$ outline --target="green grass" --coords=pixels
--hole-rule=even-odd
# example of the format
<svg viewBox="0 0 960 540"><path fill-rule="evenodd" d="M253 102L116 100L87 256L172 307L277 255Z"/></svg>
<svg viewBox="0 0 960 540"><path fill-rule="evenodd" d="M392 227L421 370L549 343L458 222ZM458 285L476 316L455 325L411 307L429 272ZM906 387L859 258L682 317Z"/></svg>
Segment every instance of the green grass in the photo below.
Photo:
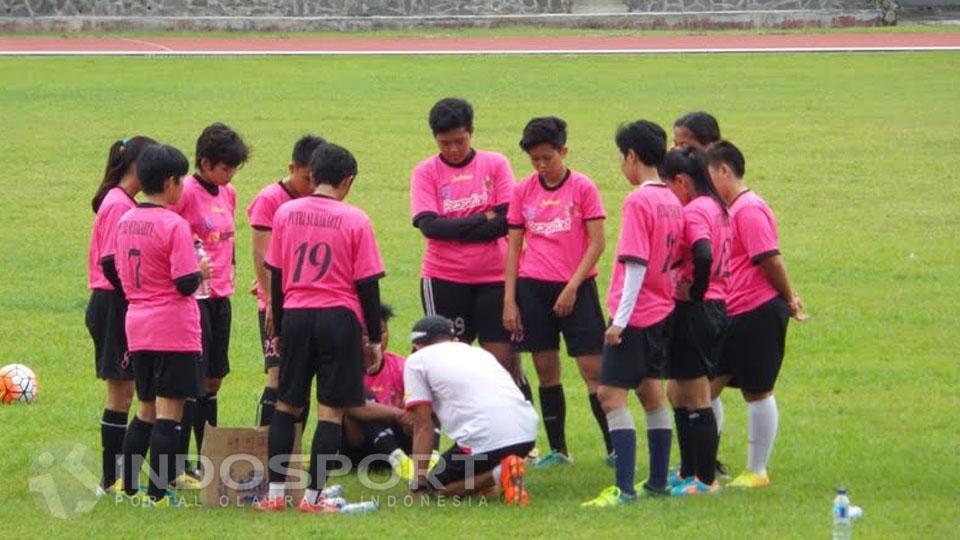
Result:
<svg viewBox="0 0 960 540"><path fill-rule="evenodd" d="M955 537L960 471L956 378L960 321L957 246L960 155L959 53L927 54L345 58L84 58L0 59L0 191L0 231L7 245L0 253L0 363L23 362L35 368L44 383L39 403L31 407L0 407L0 514L10 537L42 530L51 536L104 536L137 529L196 537L264 537L288 533L370 538L403 534L436 537L548 536L825 537L830 526L828 508L837 484L846 485L867 516L855 526L860 537ZM424 119L435 99L451 94L468 96L477 107L477 146L506 152L519 176L531 169L517 145L522 126L531 116L554 113L569 120L570 165L591 175L601 188L609 212L608 245L614 244L625 186L611 138L617 122L645 116L667 125L685 110L710 109L748 157L748 183L764 196L778 214L783 253L813 319L791 328L785 365L778 386L782 426L770 469L775 483L768 489L701 500L647 502L615 511L582 511L577 504L613 481L575 369L565 362L570 445L578 462L566 470L530 473L533 507L393 508L361 518L311 520L297 515L259 516L244 510L193 509L144 518L140 512L102 502L93 512L71 521L53 520L36 507L26 488L32 459L56 441L75 441L98 450L103 387L92 375L92 348L83 323L86 254L91 216L89 206L111 140L143 132L190 152L201 127L217 119L234 125L254 146L253 159L235 179L242 203L284 171L292 144L301 133L315 131L354 150L361 170L351 200L371 214L388 267L383 296L396 306L394 350L419 313L418 274L421 240L408 221L407 177L417 161L435 150ZM221 393L221 425L250 425L262 384L253 298L237 295L231 354L233 370ZM745 407L737 394L729 391L721 458L739 471L746 459ZM252 280L246 219L238 214L240 288ZM603 256L600 285L605 289L612 253ZM642 437L639 470L646 469Z"/></svg>

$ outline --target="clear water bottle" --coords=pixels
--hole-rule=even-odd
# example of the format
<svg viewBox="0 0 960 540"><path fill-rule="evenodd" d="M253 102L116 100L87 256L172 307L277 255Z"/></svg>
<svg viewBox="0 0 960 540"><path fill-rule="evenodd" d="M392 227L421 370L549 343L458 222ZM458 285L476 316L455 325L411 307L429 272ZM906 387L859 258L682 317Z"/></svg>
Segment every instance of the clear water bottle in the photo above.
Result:
<svg viewBox="0 0 960 540"><path fill-rule="evenodd" d="M343 486L340 484L332 484L323 489L322 494L325 497L331 498L338 497L342 497L345 491Z"/></svg>
<svg viewBox="0 0 960 540"><path fill-rule="evenodd" d="M210 288L209 279L203 277L198 288L194 295L196 299L205 299L210 297ZM197 256L198 263L204 259L207 259L207 255L199 239L195 239L194 244Z"/></svg>
<svg viewBox="0 0 960 540"><path fill-rule="evenodd" d="M845 488L839 488L836 496L833 502L832 509L833 524L832 533L833 540L850 540L852 535L852 518L850 512L851 505Z"/></svg>
<svg viewBox="0 0 960 540"><path fill-rule="evenodd" d="M350 503L340 507L340 514L361 514L375 512L380 509L379 505L374 501L362 501L364 502Z"/></svg>

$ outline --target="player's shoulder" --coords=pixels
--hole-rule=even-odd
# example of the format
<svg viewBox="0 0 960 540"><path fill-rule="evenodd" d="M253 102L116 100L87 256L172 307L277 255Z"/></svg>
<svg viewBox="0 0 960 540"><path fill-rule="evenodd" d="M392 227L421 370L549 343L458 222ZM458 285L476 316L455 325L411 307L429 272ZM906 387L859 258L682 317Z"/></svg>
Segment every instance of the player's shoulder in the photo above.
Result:
<svg viewBox="0 0 960 540"><path fill-rule="evenodd" d="M763 198L758 194L750 189L737 196L730 206L730 213L734 216L749 216L760 213L772 216L772 210Z"/></svg>
<svg viewBox="0 0 960 540"><path fill-rule="evenodd" d="M398 366L401 370L405 362L405 358L402 356L392 352L386 351L383 353L384 361L391 365Z"/></svg>
<svg viewBox="0 0 960 540"><path fill-rule="evenodd" d="M493 164L509 163L508 158L503 154L499 152L493 151L476 149L474 160L481 162L487 162Z"/></svg>
<svg viewBox="0 0 960 540"><path fill-rule="evenodd" d="M515 187L515 191L522 191L524 192L537 189L540 185L539 177L539 173L533 172L522 178L518 181Z"/></svg>
<svg viewBox="0 0 960 540"><path fill-rule="evenodd" d="M420 161L413 169L413 174L415 178L419 178L430 173L435 170L438 165L441 161L439 154L433 154Z"/></svg>

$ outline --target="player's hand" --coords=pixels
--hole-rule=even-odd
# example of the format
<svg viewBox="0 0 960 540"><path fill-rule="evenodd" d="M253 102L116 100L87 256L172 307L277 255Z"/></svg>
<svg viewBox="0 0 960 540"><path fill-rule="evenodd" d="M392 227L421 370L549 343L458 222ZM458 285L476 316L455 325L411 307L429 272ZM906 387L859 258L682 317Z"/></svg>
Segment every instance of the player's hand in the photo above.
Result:
<svg viewBox="0 0 960 540"><path fill-rule="evenodd" d="M522 325L518 307L515 301L505 301L502 317L503 328L512 334L522 331Z"/></svg>
<svg viewBox="0 0 960 540"><path fill-rule="evenodd" d="M794 295L793 299L788 303L788 307L790 314L790 316L799 322L803 322L809 319L809 315L805 311L802 301L799 295Z"/></svg>
<svg viewBox="0 0 960 540"><path fill-rule="evenodd" d="M553 311L558 317L563 318L568 316L572 313L576 298L576 288L571 288L568 284L560 293L553 307Z"/></svg>
<svg viewBox="0 0 960 540"><path fill-rule="evenodd" d="M484 215L488 221L494 219L497 215L498 214L494 211L488 211L484 212Z"/></svg>
<svg viewBox="0 0 960 540"><path fill-rule="evenodd" d="M274 319L272 311L272 306L268 303L265 309L264 318L264 324L265 334L269 337L276 337L278 333L274 327Z"/></svg>
<svg viewBox="0 0 960 540"><path fill-rule="evenodd" d="M209 257L203 257L199 262L199 268L203 279L210 279L212 276L212 269Z"/></svg>
<svg viewBox="0 0 960 540"><path fill-rule="evenodd" d="M399 423L403 428L406 433L408 430L412 431L414 423L414 419L413 414L409 412L401 409L397 419L397 423Z"/></svg>
<svg viewBox="0 0 960 540"><path fill-rule="evenodd" d="M607 330L605 334L605 344L610 346L614 346L618 345L623 341L621 336L624 329L625 328L614 325L611 325Z"/></svg>
<svg viewBox="0 0 960 540"><path fill-rule="evenodd" d="M364 351L365 365L378 365L382 360L382 345L379 343L366 343L364 347Z"/></svg>
<svg viewBox="0 0 960 540"><path fill-rule="evenodd" d="M253 282L249 291L250 295L257 296L258 284L258 280L255 278Z"/></svg>
<svg viewBox="0 0 960 540"><path fill-rule="evenodd" d="M692 283L688 281L679 280L675 287L675 299L685 302L690 302L690 294L689 294Z"/></svg>

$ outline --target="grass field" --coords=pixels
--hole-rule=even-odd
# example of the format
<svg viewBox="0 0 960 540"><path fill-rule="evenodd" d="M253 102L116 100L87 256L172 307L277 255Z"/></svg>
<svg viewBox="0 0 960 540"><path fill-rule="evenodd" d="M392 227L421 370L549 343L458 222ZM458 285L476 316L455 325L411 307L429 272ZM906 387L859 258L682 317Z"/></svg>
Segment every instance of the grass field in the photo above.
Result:
<svg viewBox="0 0 960 540"><path fill-rule="evenodd" d="M957 256L960 150L960 54L954 53L903 54L350 58L0 58L0 232L6 244L0 255L0 364L19 361L34 367L43 383L40 402L32 407L0 407L0 516L5 536L92 537L133 530L186 537L278 537L284 533L350 537L539 537L596 536L812 538L829 535L829 507L836 485L846 485L867 516L855 526L858 537L957 537L960 475L956 362L960 349L960 261ZM778 214L783 253L813 319L790 329L788 354L778 387L782 426L771 466L771 488L696 500L657 500L609 511L579 509L577 505L613 481L575 368L565 363L572 468L529 474L533 505L524 510L502 507L386 508L377 515L306 518L295 513L263 517L246 510L189 509L150 516L103 501L90 513L70 521L54 520L38 509L27 489L30 463L42 449L58 441L77 441L99 452L98 424L104 387L93 377L92 346L83 324L91 196L102 172L107 146L117 138L143 133L191 152L199 129L216 119L232 124L254 145L253 159L234 179L242 203L284 171L293 141L304 132L317 132L355 151L361 168L351 200L372 216L388 268L383 297L397 307L393 350L404 351L403 337L419 313L418 275L421 241L408 216L407 175L417 161L435 150L426 125L426 111L437 98L450 94L468 96L477 107L477 146L506 152L519 176L531 168L516 145L523 125L532 115L558 114L570 121L570 164L597 180L609 211L608 246L616 239L624 184L611 137L617 122L644 117L666 124L690 109L710 109L748 157L748 183L766 198ZM231 373L220 395L220 425L250 425L263 383L253 300L242 293L235 298ZM738 472L746 461L745 407L737 394L728 391L726 426L719 455ZM246 218L238 212L240 289L252 280ZM602 258L601 285L605 290L612 252ZM365 494L348 478L351 497ZM640 475L646 474L645 453L640 451Z"/></svg>

